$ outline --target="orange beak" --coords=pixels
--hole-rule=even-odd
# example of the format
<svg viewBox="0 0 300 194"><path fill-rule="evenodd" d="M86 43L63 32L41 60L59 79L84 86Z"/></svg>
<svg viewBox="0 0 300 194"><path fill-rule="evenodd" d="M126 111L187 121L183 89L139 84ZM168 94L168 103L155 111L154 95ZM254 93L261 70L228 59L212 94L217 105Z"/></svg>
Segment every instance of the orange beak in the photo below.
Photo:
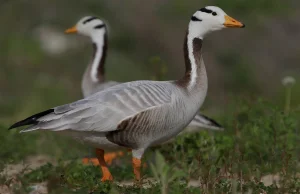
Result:
<svg viewBox="0 0 300 194"><path fill-rule="evenodd" d="M77 33L77 29L76 26L73 27L66 30L65 29L65 33L69 34L72 33Z"/></svg>
<svg viewBox="0 0 300 194"><path fill-rule="evenodd" d="M244 24L234 19L227 15L224 16L225 18L224 26L234 28L244 28L245 26Z"/></svg>

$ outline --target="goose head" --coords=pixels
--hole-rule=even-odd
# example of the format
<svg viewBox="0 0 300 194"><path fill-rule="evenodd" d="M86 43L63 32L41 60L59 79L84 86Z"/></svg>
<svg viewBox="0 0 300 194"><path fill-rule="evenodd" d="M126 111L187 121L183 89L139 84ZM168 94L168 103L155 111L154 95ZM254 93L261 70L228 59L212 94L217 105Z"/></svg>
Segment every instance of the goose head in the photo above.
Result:
<svg viewBox="0 0 300 194"><path fill-rule="evenodd" d="M100 19L96 17L92 16L85 16L78 21L76 25L64 31L68 34L73 33L77 33L86 36L90 37L94 42L97 42L98 38L102 40L107 30L106 28L106 24Z"/></svg>
<svg viewBox="0 0 300 194"><path fill-rule="evenodd" d="M203 8L202 8L195 12L191 18L189 25L189 33L192 37L196 38L200 38L203 39L205 35L213 31L222 30L220 29L227 28L244 28L245 26L244 24L234 19L226 14L221 8L214 6L207 6Z"/></svg>

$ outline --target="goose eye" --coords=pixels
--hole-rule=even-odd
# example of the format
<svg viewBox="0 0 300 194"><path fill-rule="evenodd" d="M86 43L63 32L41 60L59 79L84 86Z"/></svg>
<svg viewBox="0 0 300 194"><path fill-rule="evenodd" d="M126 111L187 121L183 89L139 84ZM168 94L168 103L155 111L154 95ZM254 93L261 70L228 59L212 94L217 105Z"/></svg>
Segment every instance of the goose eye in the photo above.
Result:
<svg viewBox="0 0 300 194"><path fill-rule="evenodd" d="M212 15L215 16L218 14L216 12L212 12Z"/></svg>

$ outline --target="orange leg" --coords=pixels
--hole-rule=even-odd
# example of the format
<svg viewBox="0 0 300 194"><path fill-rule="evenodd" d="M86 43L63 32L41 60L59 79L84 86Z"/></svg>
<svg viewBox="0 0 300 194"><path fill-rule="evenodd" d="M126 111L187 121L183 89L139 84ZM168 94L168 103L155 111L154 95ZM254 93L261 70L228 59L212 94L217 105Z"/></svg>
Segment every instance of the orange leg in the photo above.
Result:
<svg viewBox="0 0 300 194"><path fill-rule="evenodd" d="M120 151L118 152L113 152L104 154L104 159L107 164L108 165L110 166L112 164L113 160L117 158L118 157L124 156L124 152ZM83 164L89 164L91 162L93 165L98 166L99 164L98 159L96 158L83 158L82 161Z"/></svg>
<svg viewBox="0 0 300 194"><path fill-rule="evenodd" d="M132 160L133 169L135 177L136 180L139 181L140 181L141 177L141 159L140 159L133 157Z"/></svg>
<svg viewBox="0 0 300 194"><path fill-rule="evenodd" d="M82 161L83 164L88 164L89 162L89 158L85 157L87 158L83 158Z"/></svg>
<svg viewBox="0 0 300 194"><path fill-rule="evenodd" d="M113 179L113 178L110 172L104 159L104 150L100 149L96 149L96 153L98 160L99 163L102 171L102 178L101 180L102 182L107 181L112 181Z"/></svg>
<svg viewBox="0 0 300 194"><path fill-rule="evenodd" d="M87 158L83 158L82 161L83 164L87 164L91 163L96 166L100 165L99 164L98 158L91 158L85 157Z"/></svg>
<svg viewBox="0 0 300 194"><path fill-rule="evenodd" d="M108 165L111 165L114 159L116 159L118 157L124 156L124 152L120 151L118 152L113 152L105 154L104 157L105 160Z"/></svg>

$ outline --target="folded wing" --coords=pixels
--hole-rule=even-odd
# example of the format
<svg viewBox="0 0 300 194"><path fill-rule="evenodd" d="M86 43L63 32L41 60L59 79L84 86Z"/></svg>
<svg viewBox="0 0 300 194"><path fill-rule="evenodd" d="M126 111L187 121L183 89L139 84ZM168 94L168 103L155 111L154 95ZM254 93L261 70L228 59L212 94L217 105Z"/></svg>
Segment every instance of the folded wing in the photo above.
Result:
<svg viewBox="0 0 300 194"><path fill-rule="evenodd" d="M120 84L97 93L86 98L72 103L60 106L54 108L32 116L13 125L11 128L13 128L25 125L32 125L20 132L24 132L41 129L47 130L58 131L67 130L105 132L116 130L118 125L120 122L148 109L152 109L171 102L172 93L170 88L171 84L167 82L142 81Z"/></svg>

